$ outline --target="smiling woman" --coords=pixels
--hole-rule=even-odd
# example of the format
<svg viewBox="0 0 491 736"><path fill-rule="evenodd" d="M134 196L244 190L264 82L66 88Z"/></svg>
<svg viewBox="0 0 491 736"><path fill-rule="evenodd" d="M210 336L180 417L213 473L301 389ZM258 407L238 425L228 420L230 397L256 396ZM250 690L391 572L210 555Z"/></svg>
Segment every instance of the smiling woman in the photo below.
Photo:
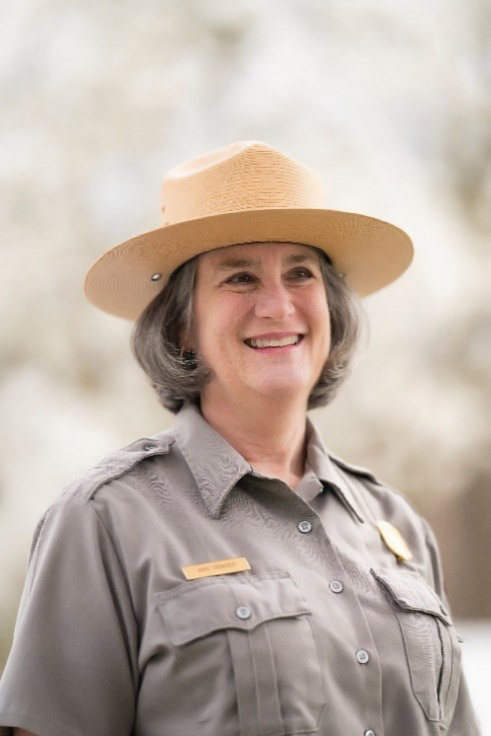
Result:
<svg viewBox="0 0 491 736"><path fill-rule="evenodd" d="M195 285L199 284L198 298L207 305L213 295L222 292L216 314L226 321L234 318L241 303L247 321L252 299L264 293L267 279L283 283L285 292L297 293L299 289L306 294L309 302L314 287L317 296L321 285L328 306L321 316L322 326L330 329L330 348L317 373L315 382L308 392L307 410L327 405L332 401L340 387L350 374L352 360L362 333L362 318L366 317L359 297L334 270L330 256L311 245L277 244L236 245L222 248L217 251L193 257L175 270L169 277L166 288L155 297L137 320L131 337L133 354L148 377L163 406L176 414L186 401L196 401L206 385L213 380L213 368L200 355L199 351L183 344L182 335L192 335L195 316ZM259 317L255 317L256 325L240 324L231 344L237 356L239 346L237 340L272 331L271 325L256 330ZM297 265L279 265L278 255L287 252L304 262L307 254L311 271ZM224 272L250 265L250 260L230 255L256 254L258 259L253 270L233 273L227 277ZM284 316L275 322L285 328ZM268 268L277 270L276 274L265 273ZM208 352L209 343L205 340L204 349ZM305 331L306 325L295 325ZM214 330L209 340L214 341Z"/></svg>
<svg viewBox="0 0 491 736"><path fill-rule="evenodd" d="M361 298L396 279L412 261L412 244L407 235L393 225L362 215L326 209L319 175L277 150L258 141L241 141L175 167L164 179L162 210L167 218L161 227L111 248L92 265L84 281L87 298L107 312L135 320L131 348L165 408L176 415L170 428L115 450L64 489L38 522L29 557L29 567L10 654L0 684L0 736L11 736L13 727L44 736L190 736L268 736L276 734L437 736L479 736L461 665L461 642L446 598L440 554L433 530L404 496L365 470L329 452L308 410L328 405L349 374L361 330Z"/></svg>

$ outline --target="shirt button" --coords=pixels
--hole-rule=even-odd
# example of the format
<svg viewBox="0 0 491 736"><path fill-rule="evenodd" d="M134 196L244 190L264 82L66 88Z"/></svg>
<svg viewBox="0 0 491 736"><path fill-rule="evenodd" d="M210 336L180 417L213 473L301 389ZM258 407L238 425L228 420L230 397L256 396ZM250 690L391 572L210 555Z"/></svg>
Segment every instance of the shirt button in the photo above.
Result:
<svg viewBox="0 0 491 736"><path fill-rule="evenodd" d="M363 664L367 663L369 660L369 655L367 651L362 649L361 649L356 652L356 658L358 662L358 663Z"/></svg>
<svg viewBox="0 0 491 736"><path fill-rule="evenodd" d="M145 445L143 449L145 450L143 451L149 451L157 448L157 445L155 444L147 444L149 445Z"/></svg>
<svg viewBox="0 0 491 736"><path fill-rule="evenodd" d="M299 530L303 533L307 533L311 531L312 530L312 526L311 522L307 520L300 521L297 526Z"/></svg>
<svg viewBox="0 0 491 736"><path fill-rule="evenodd" d="M376 736L375 732L372 729L368 729L364 731L364 736Z"/></svg>
<svg viewBox="0 0 491 736"><path fill-rule="evenodd" d="M334 580L330 582L329 586L332 592L337 593L339 593L343 591L344 588L343 583L337 580Z"/></svg>
<svg viewBox="0 0 491 736"><path fill-rule="evenodd" d="M244 619L248 619L251 615L251 611L249 607L245 606L240 606L236 608L236 614L239 618Z"/></svg>

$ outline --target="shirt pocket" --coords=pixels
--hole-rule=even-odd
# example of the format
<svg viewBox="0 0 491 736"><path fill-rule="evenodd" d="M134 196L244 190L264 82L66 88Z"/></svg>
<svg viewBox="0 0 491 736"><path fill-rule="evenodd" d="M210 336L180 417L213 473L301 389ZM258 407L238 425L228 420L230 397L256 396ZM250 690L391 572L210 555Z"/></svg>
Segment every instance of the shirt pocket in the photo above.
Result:
<svg viewBox="0 0 491 736"><path fill-rule="evenodd" d="M194 702L201 712L197 714L197 723L223 724L223 733L236 733L236 723L222 721L210 712L210 708L232 709L238 718L241 736L262 736L316 732L326 700L320 659L311 620L312 610L287 570L204 578L180 584L175 589L155 595L171 641L177 649L176 662L180 662L176 669L186 686L201 694ZM234 689L229 699L223 692L224 687ZM232 675L232 683L222 672L228 670Z"/></svg>
<svg viewBox="0 0 491 736"><path fill-rule="evenodd" d="M422 577L415 573L399 571L381 571L375 572L372 568L371 573L388 596L397 617L403 638L413 692L421 706L428 720L439 722L448 726L452 719L457 699L461 668L461 638L455 628L449 612L436 592Z"/></svg>

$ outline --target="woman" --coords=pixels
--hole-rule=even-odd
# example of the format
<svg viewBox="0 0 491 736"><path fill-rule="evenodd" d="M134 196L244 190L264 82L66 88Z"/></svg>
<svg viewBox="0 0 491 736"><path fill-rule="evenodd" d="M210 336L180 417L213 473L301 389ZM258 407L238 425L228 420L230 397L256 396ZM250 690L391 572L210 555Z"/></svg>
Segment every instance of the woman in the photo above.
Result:
<svg viewBox="0 0 491 736"><path fill-rule="evenodd" d="M461 668L461 645L444 592L441 561L434 533L405 498L367 471L328 452L307 410L329 404L347 376L360 332L359 298L395 280L409 265L414 251L407 235L390 224L364 216L325 209L319 176L274 148L255 140L230 145L175 168L163 181L163 226L109 250L90 268L84 285L88 299L103 310L136 321L131 348L166 408L177 416L170 429L115 451L64 490L47 511L35 531L12 648L0 686L0 732L46 736L152 736L305 734L334 735L471 736L479 732Z"/></svg>

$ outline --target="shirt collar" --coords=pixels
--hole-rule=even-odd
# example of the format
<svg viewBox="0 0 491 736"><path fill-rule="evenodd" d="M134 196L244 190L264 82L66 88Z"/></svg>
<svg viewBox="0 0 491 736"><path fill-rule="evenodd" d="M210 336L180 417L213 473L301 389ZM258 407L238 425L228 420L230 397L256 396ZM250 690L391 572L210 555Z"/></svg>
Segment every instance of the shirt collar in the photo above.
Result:
<svg viewBox="0 0 491 736"><path fill-rule="evenodd" d="M341 502L361 523L365 523L365 518L351 489L350 482L347 478L347 474L337 463L338 459L327 449L320 431L308 414L306 427L307 433L307 455L305 472L313 471L314 475L326 486L320 490L333 489ZM350 467L347 463L346 467Z"/></svg>
<svg viewBox="0 0 491 736"><path fill-rule="evenodd" d="M260 476L238 451L218 432L206 421L197 404L186 401L176 417L172 430L177 444L193 475L204 502L213 518L218 517L226 497L242 477L249 474ZM365 521L358 504L349 486L344 471L331 459L318 428L307 414L307 455L304 479L311 473L321 482L316 495L327 489L333 490L345 507L361 522ZM310 491L307 501L313 497ZM303 478L298 485L301 490Z"/></svg>

